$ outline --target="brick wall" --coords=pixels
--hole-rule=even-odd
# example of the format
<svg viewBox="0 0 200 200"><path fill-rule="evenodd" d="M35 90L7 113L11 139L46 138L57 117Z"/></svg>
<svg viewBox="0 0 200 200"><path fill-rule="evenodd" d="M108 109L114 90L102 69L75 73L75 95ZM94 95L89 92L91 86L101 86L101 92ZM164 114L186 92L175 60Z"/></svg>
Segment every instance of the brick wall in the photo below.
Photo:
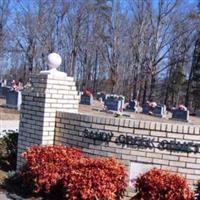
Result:
<svg viewBox="0 0 200 200"><path fill-rule="evenodd" d="M63 76L61 77L56 75L48 74L40 74L36 75L32 75L30 78L30 85L23 91L22 96L22 104L20 114L20 122L18 143L18 147L17 168L19 168L24 162L20 154L25 151L29 147L35 144L53 144L54 139L55 127L55 121L56 111L74 112L78 112L79 98L76 90L75 83L72 77Z"/></svg>
<svg viewBox="0 0 200 200"><path fill-rule="evenodd" d="M192 188L196 180L200 178L200 153L199 149L200 143L200 131L199 126L170 123L164 123L148 121L139 121L128 119L124 119L92 116L80 114L73 114L61 112L57 112L55 140L55 144L62 144L72 146L81 147L83 151L91 155L100 156L109 156L117 158L127 166L127 170L129 174L130 163L133 162L148 164L164 169L168 169L174 172L178 172L187 178ZM141 145L139 149L136 145L129 145L116 143L116 140L120 135L144 138L151 140L153 139L153 143L156 147L144 149ZM108 133L113 133L112 141L108 142L104 142L97 140L86 138L84 134L85 129L94 132L98 130ZM184 149L175 151L166 150L158 147L163 141L174 141L175 139L182 148L184 143L187 144ZM188 154L187 150L193 151Z"/></svg>

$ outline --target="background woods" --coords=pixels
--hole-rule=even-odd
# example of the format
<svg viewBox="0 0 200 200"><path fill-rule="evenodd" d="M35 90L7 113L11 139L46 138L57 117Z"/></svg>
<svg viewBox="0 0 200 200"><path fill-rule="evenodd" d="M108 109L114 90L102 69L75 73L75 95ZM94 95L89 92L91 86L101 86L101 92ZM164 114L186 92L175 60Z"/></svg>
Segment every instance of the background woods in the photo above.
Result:
<svg viewBox="0 0 200 200"><path fill-rule="evenodd" d="M185 104L193 110L200 108L200 36L199 29L200 21L198 4L198 0L189 1L185 0L68 0L36 0L32 1L18 0L0 0L0 74L1 78L14 79L22 78L25 83L29 74L47 68L46 61L46 57L49 53L54 51L59 53L63 57L62 71L66 71L69 76L74 76L79 90L83 90L83 87L88 87L92 89L94 93L101 91L126 95L127 99L136 98L143 104L146 100L154 100L165 104L170 107L181 103Z"/></svg>

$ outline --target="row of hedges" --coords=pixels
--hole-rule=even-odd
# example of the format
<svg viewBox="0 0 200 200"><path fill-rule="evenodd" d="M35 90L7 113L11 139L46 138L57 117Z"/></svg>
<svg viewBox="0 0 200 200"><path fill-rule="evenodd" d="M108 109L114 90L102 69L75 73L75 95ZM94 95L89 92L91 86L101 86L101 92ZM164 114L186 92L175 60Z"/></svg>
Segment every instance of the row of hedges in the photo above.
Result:
<svg viewBox="0 0 200 200"><path fill-rule="evenodd" d="M33 146L26 151L23 155L27 162L25 166L21 169L20 176L22 178L23 184L30 188L32 192L44 196L48 194L55 193L59 199L80 200L117 200L122 199L126 188L127 177L126 175L124 166L115 159L109 158L90 158L84 155L79 149L62 146ZM139 176L134 183L136 194L131 200L194 200L195 196L193 192L190 191L186 179L178 174L171 173L171 172L155 168ZM196 192L200 193L200 182ZM196 195L198 200L200 195Z"/></svg>

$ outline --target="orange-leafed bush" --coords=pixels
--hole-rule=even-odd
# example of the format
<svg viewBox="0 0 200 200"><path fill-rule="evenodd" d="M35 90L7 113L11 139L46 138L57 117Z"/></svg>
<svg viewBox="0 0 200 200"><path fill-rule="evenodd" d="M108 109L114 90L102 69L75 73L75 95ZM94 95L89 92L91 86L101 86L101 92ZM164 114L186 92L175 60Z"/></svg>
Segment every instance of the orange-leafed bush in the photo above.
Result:
<svg viewBox="0 0 200 200"><path fill-rule="evenodd" d="M23 183L30 188L31 185L33 193L50 194L52 191L60 194L58 196L64 199L85 200L95 200L99 199L104 200L117 200L121 198L126 187L126 175L124 166L115 159L109 158L90 158L83 155L79 149L60 146L33 146L27 150L23 155L27 162L27 164L23 167L20 174L23 180Z"/></svg>
<svg viewBox="0 0 200 200"><path fill-rule="evenodd" d="M153 168L153 169L145 173L137 178L135 184L136 191L136 195L131 199L134 200L185 200L194 200L194 196L192 192L191 192L187 183L186 179L178 174L172 173L168 171L155 168Z"/></svg>
<svg viewBox="0 0 200 200"><path fill-rule="evenodd" d="M79 149L62 146L40 146L36 145L38 146L33 146L26 151L23 155L27 162L25 166L22 169L20 174L21 174L24 183L33 188L33 192L37 193L41 193L45 192L46 193L50 192L51 189L59 183L63 177L63 169L68 170L73 166L77 159L81 159L79 158L82 157L82 153Z"/></svg>
<svg viewBox="0 0 200 200"><path fill-rule="evenodd" d="M126 176L124 167L118 162L114 159L110 158L94 158L96 159L88 158L84 158L79 161L74 169L69 173L65 174L64 185L66 189L67 193L69 199L96 200L94 199L109 200L117 200L122 197L126 187L126 182L125 178Z"/></svg>

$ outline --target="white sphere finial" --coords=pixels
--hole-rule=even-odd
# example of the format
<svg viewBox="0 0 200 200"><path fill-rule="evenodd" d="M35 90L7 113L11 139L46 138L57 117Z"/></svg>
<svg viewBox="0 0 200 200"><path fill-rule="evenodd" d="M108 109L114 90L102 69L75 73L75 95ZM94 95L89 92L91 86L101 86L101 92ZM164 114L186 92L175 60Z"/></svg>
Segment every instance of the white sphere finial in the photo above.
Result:
<svg viewBox="0 0 200 200"><path fill-rule="evenodd" d="M50 69L56 69L61 65L62 61L62 59L60 55L56 53L52 53L48 55L48 65Z"/></svg>

